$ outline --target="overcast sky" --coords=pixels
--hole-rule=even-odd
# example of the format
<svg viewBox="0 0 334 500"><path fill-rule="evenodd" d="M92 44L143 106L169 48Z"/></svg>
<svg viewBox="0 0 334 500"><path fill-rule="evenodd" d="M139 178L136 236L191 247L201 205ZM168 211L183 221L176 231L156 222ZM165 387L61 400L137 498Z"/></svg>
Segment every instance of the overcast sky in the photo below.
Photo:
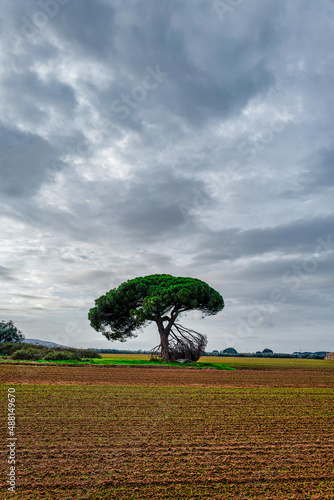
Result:
<svg viewBox="0 0 334 500"><path fill-rule="evenodd" d="M127 343L110 342L90 327L87 315L96 298L128 279L158 273L197 277L219 291L225 299L225 309L216 316L203 319L196 311L183 318L183 323L209 336L208 350L235 347L239 352L271 348L278 352L334 350L333 331L334 224L333 201L334 169L334 2L330 0L158 0L3 0L0 10L1 56L0 113L1 168L0 173L1 219L0 273L1 287L0 320L13 320L26 336L78 347L148 349L159 343L154 324Z"/></svg>

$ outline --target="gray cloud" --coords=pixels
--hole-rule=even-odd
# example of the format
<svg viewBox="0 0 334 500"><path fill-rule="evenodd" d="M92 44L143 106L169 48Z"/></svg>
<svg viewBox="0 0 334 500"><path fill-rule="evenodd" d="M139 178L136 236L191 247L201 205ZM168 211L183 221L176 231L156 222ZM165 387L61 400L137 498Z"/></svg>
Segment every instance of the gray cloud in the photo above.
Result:
<svg viewBox="0 0 334 500"><path fill-rule="evenodd" d="M293 253L307 254L313 251L329 252L334 250L334 242L332 238L334 223L334 216L313 218L309 220L303 220L293 221L286 224L274 227L244 230L233 228L216 232L211 231L201 243L200 248L204 252L198 254L198 263L211 263L223 260L236 260L245 257L259 256L271 252L278 254ZM329 243L326 244L328 235L330 235Z"/></svg>
<svg viewBox="0 0 334 500"><path fill-rule="evenodd" d="M0 279L4 281L8 281L9 282L14 281L17 279L12 275L12 271L6 267L2 266L0 266Z"/></svg>
<svg viewBox="0 0 334 500"><path fill-rule="evenodd" d="M55 151L49 143L38 135L4 127L0 127L1 166L0 169L0 192L12 197L28 197L36 193L42 184L47 181L54 172L51 161L55 154Z"/></svg>
<svg viewBox="0 0 334 500"><path fill-rule="evenodd" d="M301 185L300 189L303 193L311 195L317 192L325 190L332 189L334 184L334 151L332 148L318 151L314 154L313 158L307 159L307 168L304 175L301 180Z"/></svg>
<svg viewBox="0 0 334 500"><path fill-rule="evenodd" d="M71 117L76 103L75 94L71 87L60 82L43 82L35 72L27 70L25 73L13 72L9 75L3 78L2 84L5 95L11 100L13 106L15 101L15 106L20 108L21 114L28 114L33 113L37 119L47 120L48 115L53 108L61 109L62 113Z"/></svg>
<svg viewBox="0 0 334 500"><path fill-rule="evenodd" d="M60 39L66 39L75 52L77 57L84 57L85 59L102 60L109 59L113 53L114 47L114 35L117 28L115 21L115 9L112 2L106 3L102 1L90 0L84 0L84 7L79 2L70 2L60 10L52 25L52 28Z"/></svg>

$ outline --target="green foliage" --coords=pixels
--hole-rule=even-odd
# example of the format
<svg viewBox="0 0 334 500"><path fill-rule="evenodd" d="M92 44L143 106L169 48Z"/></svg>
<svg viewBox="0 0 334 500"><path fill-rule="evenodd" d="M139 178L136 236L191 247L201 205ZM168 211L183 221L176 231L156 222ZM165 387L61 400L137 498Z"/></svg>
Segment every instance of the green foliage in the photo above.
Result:
<svg viewBox="0 0 334 500"><path fill-rule="evenodd" d="M6 323L3 321L0 322L0 342L20 342L25 338L21 331L17 328L11 320Z"/></svg>
<svg viewBox="0 0 334 500"><path fill-rule="evenodd" d="M21 345L17 346L19 345L8 342L2 342L4 343L0 343L0 355L4 355L7 356L12 354L15 350L15 347L19 348L17 350L21 348ZM23 347L25 345L23 344L22 344Z"/></svg>
<svg viewBox="0 0 334 500"><path fill-rule="evenodd" d="M59 350L59 347L54 349L49 349L49 352L45 355L44 359L52 361L71 360L78 360L86 359L101 358L101 356L92 349L65 349Z"/></svg>
<svg viewBox="0 0 334 500"><path fill-rule="evenodd" d="M73 352L69 351L56 351L54 350L47 353L44 358L47 361L52 361L71 360L77 360L81 359Z"/></svg>
<svg viewBox="0 0 334 500"><path fill-rule="evenodd" d="M37 345L28 343L22 343L24 342L18 343L5 342L0 344L0 355L10 355L19 350L34 349L38 350L39 351L46 350L47 352L47 348L41 345Z"/></svg>
<svg viewBox="0 0 334 500"><path fill-rule="evenodd" d="M223 350L223 354L229 354L229 355L233 354L237 354L237 352L235 348L230 347L228 348L227 348Z"/></svg>
<svg viewBox="0 0 334 500"><path fill-rule="evenodd" d="M224 305L223 299L219 293L204 282L198 279L185 277L176 277L164 274L157 274L133 279L123 283L117 288L111 290L95 300L95 307L90 310L88 315L91 325L96 331L100 331L109 340L115 340L124 341L129 338L135 337L134 331L144 326L151 321L156 321L168 314L176 316L180 313L196 309L200 311L205 315L213 315L223 309Z"/></svg>
<svg viewBox="0 0 334 500"><path fill-rule="evenodd" d="M35 360L40 359L40 353L38 349L32 348L31 347L27 349L20 349L15 351L11 356L12 359L17 360Z"/></svg>
<svg viewBox="0 0 334 500"><path fill-rule="evenodd" d="M0 344L0 355L11 356L12 359L31 360L79 360L88 358L90 359L95 358L99 358L103 357L92 349L82 349L58 347L49 348L45 346L25 343L11 343L8 342Z"/></svg>
<svg viewBox="0 0 334 500"><path fill-rule="evenodd" d="M80 357L81 359L85 359L102 358L102 356L92 349L82 349L84 350L80 350Z"/></svg>

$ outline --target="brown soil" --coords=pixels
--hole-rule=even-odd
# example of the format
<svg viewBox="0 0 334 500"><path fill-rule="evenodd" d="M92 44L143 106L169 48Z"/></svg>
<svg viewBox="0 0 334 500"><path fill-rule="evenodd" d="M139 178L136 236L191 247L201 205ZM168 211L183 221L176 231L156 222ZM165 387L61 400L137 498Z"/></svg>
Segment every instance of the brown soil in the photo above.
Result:
<svg viewBox="0 0 334 500"><path fill-rule="evenodd" d="M275 370L245 370L223 371L211 369L204 369L200 370L179 368L166 369L157 367L109 366L72 366L60 365L46 366L8 365L0 365L0 383L43 384L83 384L110 385L181 386L211 386L234 387L334 387L334 370L279 369Z"/></svg>
<svg viewBox="0 0 334 500"><path fill-rule="evenodd" d="M7 386L16 388L16 464L17 494L7 492L6 477L8 470L6 446L2 448L1 499L119 499L123 500L170 499L332 499L334 482L333 471L334 438L333 433L334 402L333 371L280 370L275 371L245 370L232 371L130 368L2 365L0 369L3 399L1 414L7 419ZM8 432L3 426L1 430L2 443L6 443Z"/></svg>

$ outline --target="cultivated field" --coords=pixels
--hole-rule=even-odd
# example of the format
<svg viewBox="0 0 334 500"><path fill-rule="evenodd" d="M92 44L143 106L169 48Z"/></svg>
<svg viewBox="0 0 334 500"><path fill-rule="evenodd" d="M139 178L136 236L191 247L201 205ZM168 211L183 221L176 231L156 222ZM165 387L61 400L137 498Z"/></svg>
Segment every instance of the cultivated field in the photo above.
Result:
<svg viewBox="0 0 334 500"><path fill-rule="evenodd" d="M230 371L112 366L58 366L0 365L0 379L3 397L2 415L6 420L7 388L16 388L17 440L17 493L8 493L6 487L7 466L5 444L3 448L1 498L36 499L225 499L332 499L334 486L333 467L334 435L334 361L292 360L292 366L279 360L262 360L214 358L231 365L240 362L236 370ZM2 426L2 443L6 443L7 431Z"/></svg>
<svg viewBox="0 0 334 500"><path fill-rule="evenodd" d="M205 356L199 359L199 363L219 363L227 365L231 367L247 369L259 369L263 370L270 369L295 369L308 370L317 369L324 370L328 369L334 371L334 360L321 360L309 359L287 358L269 358L235 357ZM135 360L149 360L150 356L146 354L101 354L102 358L111 360L113 359L118 360L122 359Z"/></svg>

